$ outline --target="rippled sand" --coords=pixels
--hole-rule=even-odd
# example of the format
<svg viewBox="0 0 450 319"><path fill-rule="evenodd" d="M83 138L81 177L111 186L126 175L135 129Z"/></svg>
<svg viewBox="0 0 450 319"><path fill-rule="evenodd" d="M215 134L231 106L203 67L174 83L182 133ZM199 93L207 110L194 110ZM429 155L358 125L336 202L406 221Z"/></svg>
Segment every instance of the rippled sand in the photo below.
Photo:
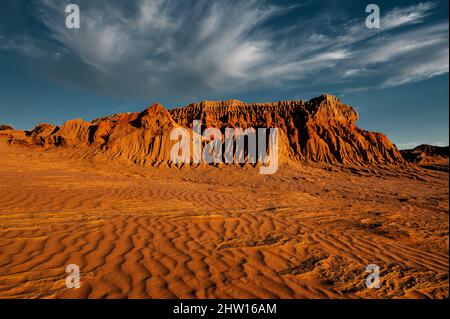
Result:
<svg viewBox="0 0 450 319"><path fill-rule="evenodd" d="M260 176L255 168L214 167L177 169L147 168L100 160L90 161L77 158L68 150L45 151L28 147L10 146L0 140L0 298L392 298L448 298L448 200L448 173L403 166L387 168L350 168L309 164L293 167L282 167L274 176ZM377 264L381 271L381 289L368 290L365 285L367 264ZM67 289L65 267L69 264L79 264L81 271L81 289Z"/></svg>

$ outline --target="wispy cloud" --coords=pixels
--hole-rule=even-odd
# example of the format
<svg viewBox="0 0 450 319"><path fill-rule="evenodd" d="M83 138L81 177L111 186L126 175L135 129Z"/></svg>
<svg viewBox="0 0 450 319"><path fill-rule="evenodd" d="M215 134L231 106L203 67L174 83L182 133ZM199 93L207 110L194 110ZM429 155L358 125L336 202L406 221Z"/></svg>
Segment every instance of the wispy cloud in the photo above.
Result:
<svg viewBox="0 0 450 319"><path fill-rule="evenodd" d="M430 2L427 2L402 8L398 8L398 7L387 13L383 20L383 28L390 29L398 27L403 25L419 23L423 22L424 18L430 15L431 11L436 5Z"/></svg>
<svg viewBox="0 0 450 319"><path fill-rule="evenodd" d="M30 38L22 34L16 34L1 43L0 49L19 51L32 63L52 78L108 94L158 99L168 95L175 96L174 100L192 96L208 96L277 87L306 87L318 89L325 84L340 87L343 93L362 90L366 87L389 87L420 80L448 72L448 22L426 23L436 6L431 1L405 7L398 7L384 13L379 30L364 28L365 13L344 23L334 20L333 12L322 12L322 18L308 17L307 23L295 20L290 26L277 22L296 7L284 7L276 2L250 0L235 2L221 0L209 1L140 0L131 5L125 5L120 1L79 1L82 12L82 25L80 30L69 30L64 26L65 13L61 1L41 0L34 8L34 14L46 27L46 36ZM321 28L323 16L327 17L333 28Z"/></svg>

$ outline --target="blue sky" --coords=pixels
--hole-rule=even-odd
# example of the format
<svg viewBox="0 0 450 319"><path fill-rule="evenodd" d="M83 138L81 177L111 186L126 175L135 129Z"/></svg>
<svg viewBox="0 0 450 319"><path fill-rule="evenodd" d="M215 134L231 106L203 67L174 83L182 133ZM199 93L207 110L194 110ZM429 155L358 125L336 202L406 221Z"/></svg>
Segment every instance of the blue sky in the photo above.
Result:
<svg viewBox="0 0 450 319"><path fill-rule="evenodd" d="M0 123L9 123L20 129L28 129L41 122L60 124L69 119L80 117L87 120L118 112L138 111L157 101L170 108L201 100L236 98L249 102L300 99L308 99L326 92L338 96L342 101L355 107L360 114L359 126L365 129L384 132L402 149L424 143L448 145L449 127L449 99L448 88L449 42L448 1L343 1L207 0L137 0L131 1L109 0L43 0L35 1L1 0L0 5ZM375 2L381 9L381 28L369 30L365 25L366 5ZM81 11L81 29L67 29L65 8L68 3L78 4Z"/></svg>

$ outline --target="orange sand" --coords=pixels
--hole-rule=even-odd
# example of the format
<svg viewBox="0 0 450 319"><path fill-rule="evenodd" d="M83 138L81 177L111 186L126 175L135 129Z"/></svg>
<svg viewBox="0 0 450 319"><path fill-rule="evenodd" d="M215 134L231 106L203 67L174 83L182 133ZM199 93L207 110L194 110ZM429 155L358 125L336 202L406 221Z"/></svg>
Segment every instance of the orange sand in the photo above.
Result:
<svg viewBox="0 0 450 319"><path fill-rule="evenodd" d="M448 200L448 173L404 166L385 168L365 168L306 164L280 168L276 175L260 176L256 168L210 167L175 169L132 166L117 162L79 159L66 149L43 150L38 148L7 145L0 139L0 298L406 298L448 298ZM365 266L376 263L381 269L382 287L371 291L365 287ZM65 266L77 263L81 269L81 289L65 288Z"/></svg>

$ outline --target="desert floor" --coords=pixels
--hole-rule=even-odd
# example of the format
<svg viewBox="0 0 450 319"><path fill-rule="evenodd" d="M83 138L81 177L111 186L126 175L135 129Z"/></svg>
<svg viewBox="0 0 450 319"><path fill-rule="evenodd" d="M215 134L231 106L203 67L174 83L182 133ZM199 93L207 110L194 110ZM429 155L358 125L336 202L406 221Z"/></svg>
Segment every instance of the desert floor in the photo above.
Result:
<svg viewBox="0 0 450 319"><path fill-rule="evenodd" d="M9 145L0 140L0 298L443 298L448 297L448 245L449 215L448 173L403 167L391 168L352 168L307 164L296 167L283 167L273 176L260 176L255 168L187 168L179 169L139 167L121 163L77 158L66 149L48 150ZM65 267L69 264L79 264L81 271L81 289L67 289ZM379 265L381 273L381 288L366 289L366 267L369 263Z"/></svg>

